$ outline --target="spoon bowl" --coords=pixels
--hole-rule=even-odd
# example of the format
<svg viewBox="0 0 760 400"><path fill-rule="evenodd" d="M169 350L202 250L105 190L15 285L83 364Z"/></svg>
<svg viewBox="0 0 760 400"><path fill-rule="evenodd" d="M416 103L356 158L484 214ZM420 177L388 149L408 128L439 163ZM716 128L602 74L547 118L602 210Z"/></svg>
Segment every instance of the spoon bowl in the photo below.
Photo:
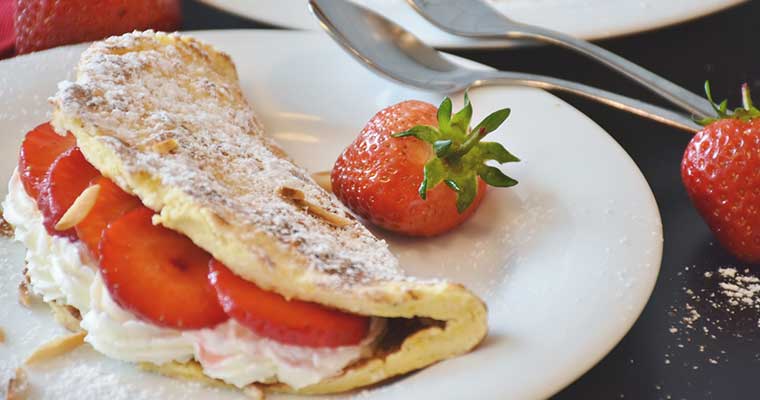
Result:
<svg viewBox="0 0 760 400"><path fill-rule="evenodd" d="M582 84L545 76L515 72L473 69L450 61L441 53L424 43L413 34L397 24L370 10L345 0L309 0L310 8L328 34L353 57L368 68L379 74L397 82L420 89L443 93L459 92L471 87L495 84L518 85L571 93L687 131L696 132L701 128L686 115L624 96Z"/></svg>
<svg viewBox="0 0 760 400"><path fill-rule="evenodd" d="M428 90L447 93L465 90L470 84L472 77L469 70L463 68L446 59L435 49L425 44L410 32L391 21L375 13L358 6L332 7L320 1L310 1L310 8L329 35L351 55L367 67L384 76L405 85ZM354 21L344 24L339 21ZM381 59L385 61L376 62Z"/></svg>

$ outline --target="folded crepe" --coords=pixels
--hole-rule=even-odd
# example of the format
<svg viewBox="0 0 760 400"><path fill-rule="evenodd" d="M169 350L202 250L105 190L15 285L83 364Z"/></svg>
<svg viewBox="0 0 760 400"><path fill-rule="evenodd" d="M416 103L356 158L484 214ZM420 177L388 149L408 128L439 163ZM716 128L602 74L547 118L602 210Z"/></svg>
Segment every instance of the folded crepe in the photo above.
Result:
<svg viewBox="0 0 760 400"><path fill-rule="evenodd" d="M72 131L84 156L98 170L157 213L153 221L185 235L242 278L287 298L312 302L351 313L383 319L386 323L385 332L369 354L344 368L341 373L297 389L280 382L257 384L266 391L311 394L334 393L361 387L470 351L487 335L487 315L485 303L461 285L440 280L419 280L405 275L384 241L375 238L336 198L318 186L304 169L294 164L264 133L261 125L243 95L230 56L188 36L148 31L128 34L93 44L81 57L75 82L62 82L54 98L53 126L60 132ZM144 368L171 376L222 384L205 375L199 363L192 361L161 364L141 363Z"/></svg>

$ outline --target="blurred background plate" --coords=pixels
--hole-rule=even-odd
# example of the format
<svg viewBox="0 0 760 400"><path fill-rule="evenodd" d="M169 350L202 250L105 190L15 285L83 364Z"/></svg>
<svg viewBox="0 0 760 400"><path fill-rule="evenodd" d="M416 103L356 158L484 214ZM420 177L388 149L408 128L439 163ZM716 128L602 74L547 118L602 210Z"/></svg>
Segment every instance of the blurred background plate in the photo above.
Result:
<svg viewBox="0 0 760 400"><path fill-rule="evenodd" d="M745 0L489 0L496 8L518 21L559 31L586 39L600 39L649 30L678 23L709 14L740 3ZM301 29L318 29L318 23L308 10L305 0L199 0L210 5L248 18L282 27ZM509 42L489 41L480 41L454 36L440 31L415 13L405 0L354 0L359 3L377 11L408 29L428 43L440 48L468 48L509 46Z"/></svg>

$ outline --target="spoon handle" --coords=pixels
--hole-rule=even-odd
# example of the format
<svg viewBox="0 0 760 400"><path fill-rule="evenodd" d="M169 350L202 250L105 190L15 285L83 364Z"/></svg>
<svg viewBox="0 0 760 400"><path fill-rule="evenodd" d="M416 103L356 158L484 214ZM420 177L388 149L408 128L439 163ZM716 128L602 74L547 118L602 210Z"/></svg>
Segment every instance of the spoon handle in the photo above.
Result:
<svg viewBox="0 0 760 400"><path fill-rule="evenodd" d="M545 42L564 47L580 53L615 70L659 95L686 111L700 118L715 116L715 112L708 101L678 85L630 61L594 44L563 33L528 24L522 23L509 19L485 0L471 0L464 2L453 2L449 0L407 0L410 5L421 15L433 24L446 31L456 35L477 38L529 40Z"/></svg>
<svg viewBox="0 0 760 400"><path fill-rule="evenodd" d="M680 86L620 56L590 42L573 37L569 35L535 26L518 23L510 22L510 31L507 36L516 39L529 39L543 41L570 49L585 55L603 64L645 87L674 104L700 118L714 116L715 112L707 100Z"/></svg>
<svg viewBox="0 0 760 400"><path fill-rule="evenodd" d="M573 94L662 123L691 132L698 132L702 128L686 115L621 95L575 82L539 75L498 71L483 71L481 76L476 77L472 86L479 86L497 84L528 86L553 91L559 91Z"/></svg>

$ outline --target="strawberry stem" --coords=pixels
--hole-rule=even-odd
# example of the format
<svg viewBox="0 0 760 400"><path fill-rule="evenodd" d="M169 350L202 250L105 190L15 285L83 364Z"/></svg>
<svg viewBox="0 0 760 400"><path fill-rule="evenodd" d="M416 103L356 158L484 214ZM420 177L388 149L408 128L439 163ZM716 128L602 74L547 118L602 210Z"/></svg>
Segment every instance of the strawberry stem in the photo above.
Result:
<svg viewBox="0 0 760 400"><path fill-rule="evenodd" d="M726 99L717 104L713 99L709 81L705 81L705 90L706 96L716 113L716 117L708 117L696 120L698 124L705 126L723 119L735 119L743 121L748 121L752 119L760 117L760 111L753 104L748 83L744 83L741 88L743 107L730 111L728 108L728 103Z"/></svg>
<svg viewBox="0 0 760 400"><path fill-rule="evenodd" d="M448 158L454 159L462 156L467 153L477 144L489 133L483 128L481 128L477 131L472 131L465 141L459 148L456 152L452 153Z"/></svg>
<svg viewBox="0 0 760 400"><path fill-rule="evenodd" d="M742 85L741 91L742 93L742 98L743 106L745 110L750 111L753 107L753 103L751 97L749 86L746 82Z"/></svg>

